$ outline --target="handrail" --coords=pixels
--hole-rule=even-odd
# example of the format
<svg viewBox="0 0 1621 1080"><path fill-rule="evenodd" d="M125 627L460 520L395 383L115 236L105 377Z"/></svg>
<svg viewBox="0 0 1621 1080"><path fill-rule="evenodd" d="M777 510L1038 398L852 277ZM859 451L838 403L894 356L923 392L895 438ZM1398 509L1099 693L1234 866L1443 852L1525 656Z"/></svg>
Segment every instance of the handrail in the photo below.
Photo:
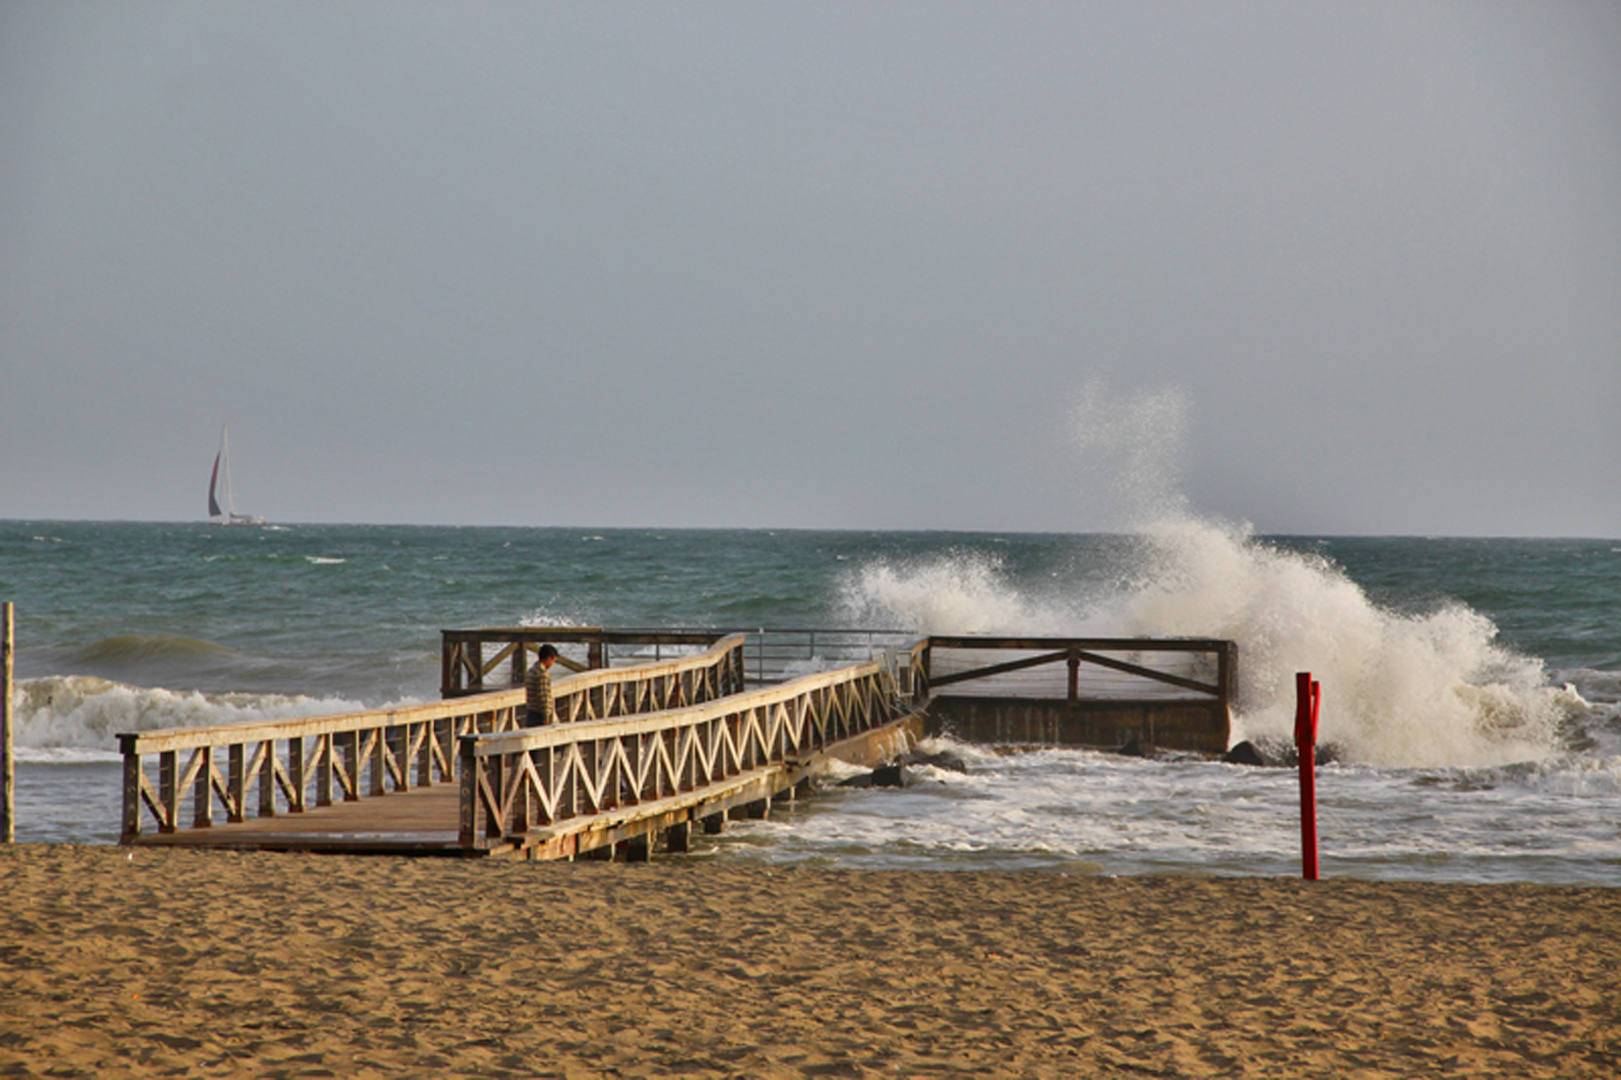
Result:
<svg viewBox="0 0 1621 1080"><path fill-rule="evenodd" d="M876 661L832 671L812 674L776 686L735 694L713 702L586 725L563 725L489 734L468 734L459 739L461 763L460 844L466 848L482 848L532 828L716 786L747 771L784 763L889 722L906 711L888 667Z"/></svg>
<svg viewBox="0 0 1621 1080"><path fill-rule="evenodd" d="M246 820L250 790L256 786L258 816L307 811L314 782L314 806L330 805L339 791L344 802L454 780L457 763L452 739L466 734L510 730L522 724L525 693L517 688L410 706L310 717L118 734L124 761L122 842L129 843L141 832L143 805L162 833L178 830L183 792L192 791L194 828L213 826L217 799L229 823ZM744 689L744 639L732 635L698 656L562 676L553 689L560 729L632 713L712 700ZM143 758L157 756L157 783L148 775ZM193 751L182 768L179 756L184 749ZM218 748L225 748L224 763L215 759Z"/></svg>
<svg viewBox="0 0 1621 1080"><path fill-rule="evenodd" d="M493 627L442 631L441 662L441 692L446 698L487 690L489 677L504 665L510 666L507 685L520 683L531 656L542 643L586 645L585 669L609 668L612 649L622 646L651 646L656 661L665 647L706 646L727 635L744 634L751 663L749 678L755 683L782 682L805 660L844 664L865 662L912 639L911 632L896 630L787 627L669 628L529 627ZM492 645L498 651L486 660L484 650ZM560 657L560 663L578 668L568 657Z"/></svg>
<svg viewBox="0 0 1621 1080"><path fill-rule="evenodd" d="M1078 669L1082 662L1210 696L1229 709L1237 694L1237 644L1231 640L1209 638L1103 638L1003 637L988 635L934 635L927 639L921 662L930 692L945 686L1063 661L1068 667L1068 699L1078 699ZM1103 652L1156 653L1177 652L1215 655L1216 661L1216 681L1206 682L1099 654ZM1023 650L1037 655L946 674L932 672L933 650Z"/></svg>
<svg viewBox="0 0 1621 1080"><path fill-rule="evenodd" d="M510 662L510 685L521 684L532 654L544 643L582 643L588 645L585 670L608 668L607 646L614 644L693 645L710 646L734 634L727 631L637 631L605 630L599 627L497 627L441 630L441 694L448 697L484 692L484 679L504 662ZM484 644L502 645L497 654L486 662L483 657ZM562 664L579 669L573 662L560 657Z"/></svg>

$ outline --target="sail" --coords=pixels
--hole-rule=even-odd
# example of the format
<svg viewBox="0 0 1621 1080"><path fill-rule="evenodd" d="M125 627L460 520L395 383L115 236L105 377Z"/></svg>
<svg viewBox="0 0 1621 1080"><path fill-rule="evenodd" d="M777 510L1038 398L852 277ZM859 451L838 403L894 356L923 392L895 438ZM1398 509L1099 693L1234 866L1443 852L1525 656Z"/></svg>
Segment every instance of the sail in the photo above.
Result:
<svg viewBox="0 0 1621 1080"><path fill-rule="evenodd" d="M220 447L217 453L210 481L208 506L210 518L223 525L266 525L266 519L250 514L235 512L228 441L226 428L222 425ZM223 510L221 504L221 478L223 474Z"/></svg>
<svg viewBox="0 0 1621 1080"><path fill-rule="evenodd" d="M218 503L216 495L220 464L220 460L223 453L223 448L217 453L210 481L208 497L208 512L210 517L218 517L222 515L222 511Z"/></svg>

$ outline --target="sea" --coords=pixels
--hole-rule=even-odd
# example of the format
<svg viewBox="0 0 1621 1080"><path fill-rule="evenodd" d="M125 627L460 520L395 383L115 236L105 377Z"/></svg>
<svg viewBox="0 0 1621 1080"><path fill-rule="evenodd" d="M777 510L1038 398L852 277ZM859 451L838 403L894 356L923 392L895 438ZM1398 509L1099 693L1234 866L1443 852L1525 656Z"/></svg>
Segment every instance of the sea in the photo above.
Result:
<svg viewBox="0 0 1621 1080"><path fill-rule="evenodd" d="M1322 686L1318 810L1322 876L1377 880L1621 885L1621 540L1261 536L1242 526L1180 516L1122 535L996 533L281 525L224 527L201 523L0 521L0 596L16 608L17 840L115 844L121 799L117 733L339 711L438 698L440 629L511 625L760 629L807 628L1094 636L1204 636L1238 641L1240 690L1232 737L1275 749L1291 741L1295 672L1310 671ZM1115 875L1297 876L1300 872L1299 780L1294 768L1233 765L1192 755L1129 756L1108 750L1042 749L1014 753L942 739L929 748L957 754L967 771L920 766L904 788L829 787L762 822L740 822L681 860L929 870L1035 869Z"/></svg>

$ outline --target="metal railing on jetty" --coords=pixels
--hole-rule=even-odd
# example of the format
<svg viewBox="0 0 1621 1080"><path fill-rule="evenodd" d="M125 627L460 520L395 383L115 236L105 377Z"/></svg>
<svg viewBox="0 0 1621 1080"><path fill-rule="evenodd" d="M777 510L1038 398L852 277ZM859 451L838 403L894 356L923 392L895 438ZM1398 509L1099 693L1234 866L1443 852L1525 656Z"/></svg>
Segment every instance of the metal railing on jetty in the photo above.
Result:
<svg viewBox="0 0 1621 1080"><path fill-rule="evenodd" d="M228 823L247 820L250 800L260 818L288 813L454 781L459 759L453 745L459 736L509 731L520 726L524 691L511 688L415 706L314 717L119 734L124 761L122 840L129 843L141 833L143 807L161 833L172 833L181 827L182 804L190 792L193 828L209 828L220 811ZM607 668L559 678L553 691L561 727L708 701L743 690L743 640L734 636L715 640L702 654L629 667Z"/></svg>
<svg viewBox="0 0 1621 1080"><path fill-rule="evenodd" d="M770 797L775 790L801 780L792 768L828 747L886 727L913 711L900 696L893 671L882 663L868 662L722 698L702 705L573 727L553 726L462 738L460 841L469 850L509 845L539 858L569 855L616 840L616 825L628 836L646 836L655 829L678 829L677 851L684 848L689 822L702 819L715 832L727 807ZM880 759L904 750L915 733L896 733L901 743L879 749Z"/></svg>
<svg viewBox="0 0 1621 1080"><path fill-rule="evenodd" d="M753 685L773 684L801 675L848 664L868 662L911 647L918 639L916 632L864 629L788 628L676 628L500 627L441 631L441 692L446 698L490 690L492 675L500 686L520 684L537 648L547 642L564 650L559 661L579 671L607 667L614 663L659 661L668 655L690 655L727 636L743 637L746 681Z"/></svg>

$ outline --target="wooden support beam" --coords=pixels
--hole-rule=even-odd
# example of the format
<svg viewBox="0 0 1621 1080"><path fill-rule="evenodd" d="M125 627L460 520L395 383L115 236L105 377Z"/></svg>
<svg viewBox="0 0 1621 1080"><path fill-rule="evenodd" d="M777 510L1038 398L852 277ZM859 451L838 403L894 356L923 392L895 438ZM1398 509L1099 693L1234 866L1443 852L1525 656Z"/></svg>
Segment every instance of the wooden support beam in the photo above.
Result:
<svg viewBox="0 0 1621 1080"><path fill-rule="evenodd" d="M1105 667L1183 688L1220 696L1220 687L1185 678L1085 651L1078 650L1077 655L1080 659L1096 665Z"/></svg>
<svg viewBox="0 0 1621 1080"><path fill-rule="evenodd" d="M1064 650L987 666L935 677L931 680L934 687L940 687L973 679L977 679L1043 665L1065 660L1070 658L1072 654L1070 650Z"/></svg>
<svg viewBox="0 0 1621 1080"><path fill-rule="evenodd" d="M625 860L631 863L643 863L651 861L652 849L652 832L644 832L639 835L631 837L623 841Z"/></svg>

